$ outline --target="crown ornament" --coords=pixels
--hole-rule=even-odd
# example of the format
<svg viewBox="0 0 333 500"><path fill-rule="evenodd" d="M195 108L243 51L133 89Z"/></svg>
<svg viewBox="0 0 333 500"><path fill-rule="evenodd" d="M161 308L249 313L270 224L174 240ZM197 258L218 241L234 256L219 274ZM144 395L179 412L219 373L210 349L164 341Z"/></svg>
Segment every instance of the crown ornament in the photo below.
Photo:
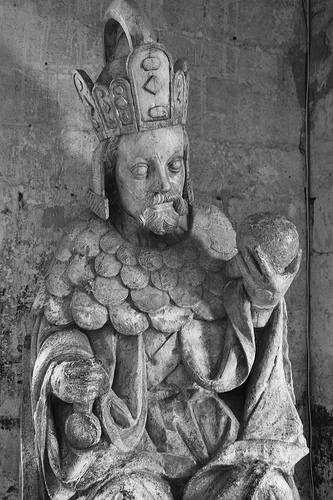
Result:
<svg viewBox="0 0 333 500"><path fill-rule="evenodd" d="M80 97L89 115L93 127L100 141L122 135L176 125L184 125L186 121L188 97L188 75L186 59L179 59L174 66L171 56L162 44L156 42L148 20L144 14L132 0L113 0L107 9L104 20L104 40L105 66L95 85L85 71L77 70L74 75L74 83ZM117 57L117 47L122 34L125 34L130 53L125 57Z"/></svg>

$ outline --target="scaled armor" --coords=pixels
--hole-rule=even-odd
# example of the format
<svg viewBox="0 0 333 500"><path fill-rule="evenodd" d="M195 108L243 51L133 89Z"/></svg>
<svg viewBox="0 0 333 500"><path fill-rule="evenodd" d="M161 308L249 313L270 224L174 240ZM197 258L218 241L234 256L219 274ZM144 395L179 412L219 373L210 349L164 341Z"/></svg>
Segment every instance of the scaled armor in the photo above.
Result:
<svg viewBox="0 0 333 500"><path fill-rule="evenodd" d="M201 205L193 209L193 226L184 239L164 248L141 248L124 239L111 223L87 212L70 224L57 251L43 290L35 304L35 309L44 307L38 326L38 352L32 384L34 400L36 439L41 466L51 498L71 498L77 490L85 498L95 498L91 491L102 491L105 482L108 494L121 492L124 485L136 492L135 499L173 498L165 479L176 489L192 476L183 499L233 498L228 491L230 479L245 474L235 498L247 498L244 492L260 481L274 481L277 474L283 488L294 488L290 470L304 454L305 446L301 424L295 408L286 338L286 314L284 300L276 307L269 325L255 331L252 324L250 305L240 280L228 280L225 267L235 253L235 234L228 220L217 207ZM81 357L100 359L110 379L110 388L94 404L93 411L101 423L102 437L96 445L83 451L69 444L64 429L64 421L73 411L73 405L59 402L50 393L50 378L56 364L61 360L77 359ZM142 477L159 492L152 494ZM135 485L127 486L129 476ZM298 498L294 495L277 498Z"/></svg>

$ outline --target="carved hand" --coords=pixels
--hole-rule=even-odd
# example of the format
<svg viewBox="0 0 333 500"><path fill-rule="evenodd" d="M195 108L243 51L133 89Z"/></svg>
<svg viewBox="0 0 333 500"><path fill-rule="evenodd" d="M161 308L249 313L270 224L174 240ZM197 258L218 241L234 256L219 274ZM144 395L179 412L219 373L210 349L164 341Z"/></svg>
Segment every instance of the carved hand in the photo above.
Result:
<svg viewBox="0 0 333 500"><path fill-rule="evenodd" d="M51 377L51 382L52 392L60 399L68 403L75 403L86 404L91 402L98 396L104 393L108 390L109 384L108 376L101 363L95 359L84 359L73 361L65 361L56 366Z"/></svg>
<svg viewBox="0 0 333 500"><path fill-rule="evenodd" d="M289 265L285 269L283 273L277 273L274 269L267 256L258 244L253 250L246 248L242 256L239 252L230 263L229 268L229 276L233 278L242 277L245 289L252 305L260 309L273 309L284 295L288 289L298 271L302 254L301 249Z"/></svg>

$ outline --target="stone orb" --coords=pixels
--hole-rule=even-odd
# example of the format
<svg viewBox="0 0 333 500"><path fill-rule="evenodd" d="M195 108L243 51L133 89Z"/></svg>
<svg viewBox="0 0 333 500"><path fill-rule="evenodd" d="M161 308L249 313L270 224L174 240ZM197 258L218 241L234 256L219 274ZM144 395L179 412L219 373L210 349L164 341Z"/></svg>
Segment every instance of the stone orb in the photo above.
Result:
<svg viewBox="0 0 333 500"><path fill-rule="evenodd" d="M283 216L278 214L267 212L252 214L243 220L237 232L236 241L239 252L244 255L246 246L252 253L256 246L260 246L262 250L267 256L275 272L280 274L284 272L287 266L291 263L298 253L299 247L299 237L295 225Z"/></svg>

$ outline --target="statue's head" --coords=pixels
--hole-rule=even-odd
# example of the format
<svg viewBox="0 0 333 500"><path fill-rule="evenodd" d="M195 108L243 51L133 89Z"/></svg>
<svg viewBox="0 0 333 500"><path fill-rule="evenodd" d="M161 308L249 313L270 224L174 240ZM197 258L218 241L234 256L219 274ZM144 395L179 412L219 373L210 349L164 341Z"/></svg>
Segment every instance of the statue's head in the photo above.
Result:
<svg viewBox="0 0 333 500"><path fill-rule="evenodd" d="M178 224L179 217L185 214L188 205L192 200L188 162L188 142L185 127L188 93L188 77L186 60L178 60L174 66L171 57L164 47L155 41L148 21L132 0L113 0L106 13L104 31L105 65L95 84L82 69L75 73L74 82L83 103L87 109L100 143L93 156L93 182L87 198L90 208L102 218L109 218L109 204L119 206L143 226L157 234L172 232Z"/></svg>

